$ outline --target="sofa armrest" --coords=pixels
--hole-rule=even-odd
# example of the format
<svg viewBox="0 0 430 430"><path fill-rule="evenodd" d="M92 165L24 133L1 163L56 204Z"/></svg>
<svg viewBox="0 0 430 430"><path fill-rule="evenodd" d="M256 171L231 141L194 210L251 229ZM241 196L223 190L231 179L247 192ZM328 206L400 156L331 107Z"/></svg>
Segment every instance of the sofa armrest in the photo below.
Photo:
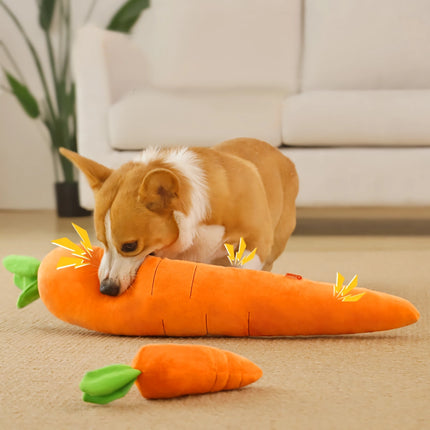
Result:
<svg viewBox="0 0 430 430"><path fill-rule="evenodd" d="M143 89L146 85L145 63L142 51L124 34L107 31L89 25L82 28L79 32L73 49L73 62L76 87L77 133L78 150L82 155L95 160L107 166L115 168L121 164L134 158L134 153L127 151L117 151L112 148L109 135L108 118L109 110L114 103L125 95L137 89ZM88 185L84 176L79 174L80 203L84 207L90 209L94 208L93 194Z"/></svg>
<svg viewBox="0 0 430 430"><path fill-rule="evenodd" d="M78 137L78 148L83 155L92 158L105 158L111 150L109 139L107 122L109 109L115 102L128 93L145 87L146 83L144 54L127 35L100 29L91 25L83 27L79 32L74 47L73 57L76 86ZM125 62L128 67L123 67Z"/></svg>

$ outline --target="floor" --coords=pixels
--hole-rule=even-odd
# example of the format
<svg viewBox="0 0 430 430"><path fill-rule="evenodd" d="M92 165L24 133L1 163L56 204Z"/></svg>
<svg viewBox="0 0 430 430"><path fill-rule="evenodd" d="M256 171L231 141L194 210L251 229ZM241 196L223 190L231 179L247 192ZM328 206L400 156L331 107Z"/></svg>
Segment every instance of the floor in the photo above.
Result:
<svg viewBox="0 0 430 430"><path fill-rule="evenodd" d="M358 335L309 338L135 338L99 334L64 323L53 317L39 301L20 311L15 308L17 293L9 273L0 267L0 283L4 291L0 307L0 377L3 386L0 392L0 428L39 429L65 429L86 428L123 429L144 427L152 429L216 429L220 428L275 429L421 429L430 428L430 317L430 212L429 208L401 209L304 209L298 211L298 226L284 253L274 265L274 271L280 273L293 272L311 279L333 282L338 270L348 280L358 273L359 285L407 298L419 309L421 317L417 324L391 331ZM129 363L139 347L149 342L201 343L237 352L254 361L263 369L264 376L253 385L238 391L174 399L167 401L144 401L133 388L127 396L105 407L92 406L82 402L78 385L83 372L115 362ZM0 211L0 259L9 254L25 254L41 259L52 249L51 240L66 236L77 242L71 220L87 230L95 244L92 218L60 219L51 211Z"/></svg>

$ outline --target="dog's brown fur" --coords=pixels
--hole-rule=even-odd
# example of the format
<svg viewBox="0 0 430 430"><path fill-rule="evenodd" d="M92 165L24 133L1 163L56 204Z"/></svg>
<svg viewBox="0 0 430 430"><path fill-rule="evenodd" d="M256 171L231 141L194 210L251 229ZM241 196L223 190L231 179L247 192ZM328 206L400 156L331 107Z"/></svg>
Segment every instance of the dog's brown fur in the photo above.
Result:
<svg viewBox="0 0 430 430"><path fill-rule="evenodd" d="M283 251L296 225L296 214L295 201L298 191L298 177L293 163L279 151L268 144L254 139L240 138L224 142L211 148L189 148L195 155L206 178L209 210L205 219L201 220L201 225L225 227L222 240L237 245L240 237L244 238L250 249L257 248L257 254L264 270L271 270L273 262ZM174 256L175 242L181 233L175 213L188 214L193 204L190 194L190 184L187 175L163 160L163 149L160 153L160 159L146 163L128 162L115 171L70 151L62 149L61 153L72 161L86 176L95 196L95 227L98 239L108 247L106 232L106 214L110 211L112 241L118 254L128 257L143 257L153 250L173 258L187 258L187 250ZM138 246L135 251L126 253L121 250L122 244L138 240ZM227 258L218 256L211 263L227 265ZM198 259L198 249L193 253L194 259Z"/></svg>

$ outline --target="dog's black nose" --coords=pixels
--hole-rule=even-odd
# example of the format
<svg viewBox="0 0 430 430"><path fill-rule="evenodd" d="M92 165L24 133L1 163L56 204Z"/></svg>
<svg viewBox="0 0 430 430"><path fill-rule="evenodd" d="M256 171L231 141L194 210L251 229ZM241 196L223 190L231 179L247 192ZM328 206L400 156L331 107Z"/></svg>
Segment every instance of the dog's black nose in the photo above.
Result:
<svg viewBox="0 0 430 430"><path fill-rule="evenodd" d="M111 296L118 296L120 289L120 285L118 284L114 281L108 278L102 281L100 285L100 292L103 294Z"/></svg>

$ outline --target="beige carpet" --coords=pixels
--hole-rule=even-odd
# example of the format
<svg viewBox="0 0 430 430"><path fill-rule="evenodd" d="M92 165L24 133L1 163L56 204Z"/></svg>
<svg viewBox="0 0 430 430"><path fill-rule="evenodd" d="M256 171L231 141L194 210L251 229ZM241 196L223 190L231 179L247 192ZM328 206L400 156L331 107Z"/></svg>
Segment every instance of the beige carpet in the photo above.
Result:
<svg viewBox="0 0 430 430"><path fill-rule="evenodd" d="M430 429L430 236L329 236L293 235L285 253L275 266L275 272L293 272L318 280L333 281L337 270L349 278L359 273L359 285L405 297L417 306L422 316L418 323L406 328L375 334L336 337L272 339L218 338L177 339L116 337L99 334L65 324L49 314L40 301L20 311L14 307L19 291L13 286L11 274L0 268L2 295L0 307L0 429L9 429L297 429ZM126 397L104 407L83 403L78 385L82 376L86 371L113 363L129 363L140 346L151 343L171 342L203 344L224 348L248 357L263 369L264 375L258 382L242 390L159 401L148 401L141 398L135 386ZM66 235L73 238L70 220L57 220L52 213L0 212L0 258L11 253L26 254L41 258L51 249L50 240ZM84 228L91 228L91 219L76 220Z"/></svg>

